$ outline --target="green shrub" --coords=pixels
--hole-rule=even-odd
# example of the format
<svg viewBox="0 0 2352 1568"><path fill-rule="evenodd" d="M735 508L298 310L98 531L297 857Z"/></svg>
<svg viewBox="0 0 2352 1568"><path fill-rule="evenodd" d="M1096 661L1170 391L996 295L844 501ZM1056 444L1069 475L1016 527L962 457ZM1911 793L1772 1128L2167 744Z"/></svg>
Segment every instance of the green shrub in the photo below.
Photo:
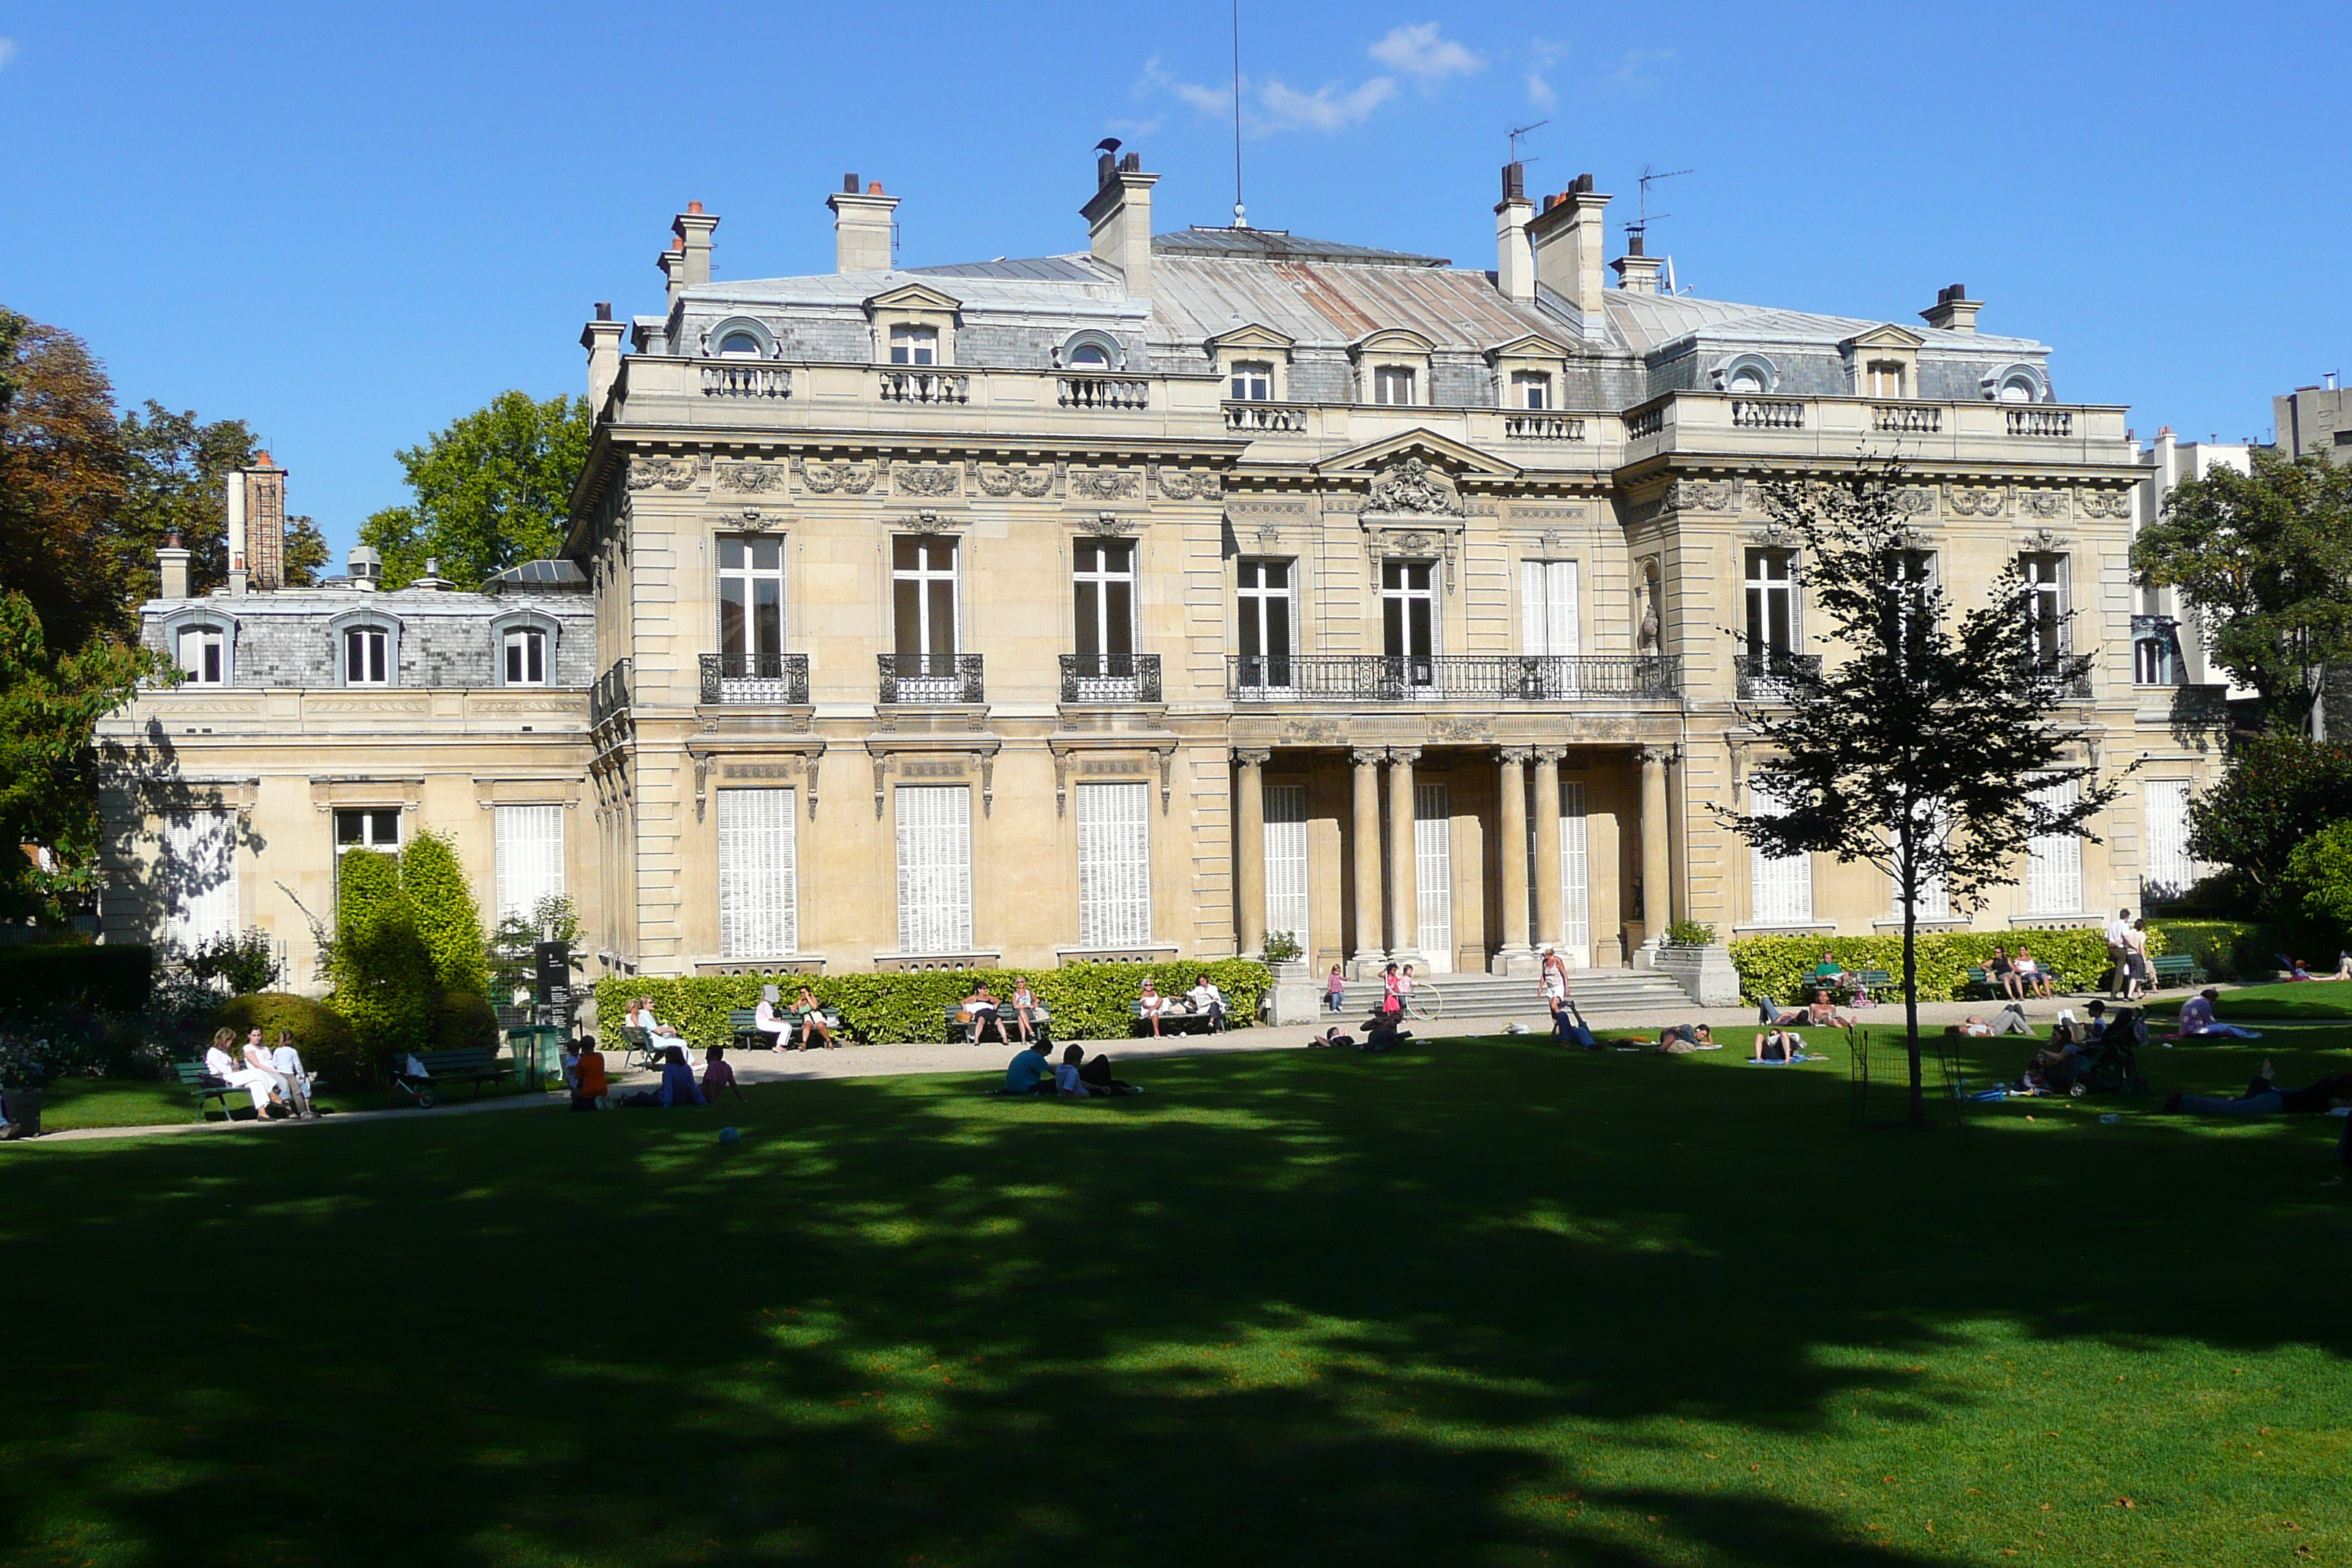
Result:
<svg viewBox="0 0 2352 1568"><path fill-rule="evenodd" d="M413 909L415 930L429 954L441 989L479 996L488 990L488 951L479 911L449 838L430 830L420 833L400 850L399 882Z"/></svg>
<svg viewBox="0 0 2352 1568"><path fill-rule="evenodd" d="M788 1002L805 982L824 1005L839 1012L850 1037L864 1042L925 1042L945 1038L941 1015L983 981L1002 998L1024 977L1054 1016L1053 1034L1066 1039L1121 1037L1129 1034L1139 983L1149 977L1163 994L1186 992L1203 973L1223 991L1234 1026L1249 1025L1272 982L1269 969L1261 963L1236 959L1163 963L1080 963L1055 969L859 973L814 977L793 974L656 978L608 976L594 986L600 1026L615 1047L627 1003L636 996L650 996L656 1016L698 1046L730 1043L730 1013L757 1005L763 984L777 984Z"/></svg>
<svg viewBox="0 0 2352 1568"><path fill-rule="evenodd" d="M1715 937L1715 927L1706 923L1688 921L1670 921L1665 937L1665 945L1683 948L1704 948L1713 943Z"/></svg>
<svg viewBox="0 0 2352 1568"><path fill-rule="evenodd" d="M272 939L258 928L248 928L240 933L214 936L200 942L184 964L190 975L205 984L219 982L233 996L268 991L280 978Z"/></svg>
<svg viewBox="0 0 2352 1568"><path fill-rule="evenodd" d="M436 999L432 1020L431 1048L436 1050L497 1049L499 1044L496 1016L489 1003L482 996L458 992L444 992Z"/></svg>
<svg viewBox="0 0 2352 1568"><path fill-rule="evenodd" d="M24 1017L67 1007L123 1015L137 1013L148 1004L153 975L152 952L146 946L71 942L0 947L0 1017Z"/></svg>
<svg viewBox="0 0 2352 1568"><path fill-rule="evenodd" d="M432 959L416 928L413 905L401 887L397 865L391 857L362 848L344 853L339 865L336 938L331 951L330 1005L351 1022L361 1052L371 1064L383 1062L397 1052L425 1047L432 1034L434 1006L439 992Z"/></svg>
<svg viewBox="0 0 2352 1568"><path fill-rule="evenodd" d="M2167 952L2189 953L2197 958L2203 972L2213 979L2259 979L2276 971L2274 954L2292 945L2286 934L2273 923L2244 921L2168 917L2149 921L2150 933L2161 935Z"/></svg>
<svg viewBox="0 0 2352 1568"><path fill-rule="evenodd" d="M307 1068L321 1075L323 1081L339 1088L357 1088L370 1079L370 1068L349 1021L320 1001L289 994L264 992L234 996L213 1010L210 1026L234 1030L241 1038L251 1027L261 1027L266 1043L274 1046L280 1029L290 1031Z"/></svg>
<svg viewBox="0 0 2352 1568"><path fill-rule="evenodd" d="M2022 942L2043 969L2083 989L2101 985L2110 968L2102 928L2076 928L1925 933L1916 938L1917 995L1922 1002L1957 1000L1966 984L1967 971L1989 960L1996 944L2014 952ZM1880 936L1828 938L1757 937L1732 942L1729 952L1746 998L1790 1002L1811 996L1811 977L1824 948L1848 970L1880 969L1901 981L1903 943L1898 933ZM2167 952L2161 929L2151 924L2148 943L2151 954Z"/></svg>
<svg viewBox="0 0 2352 1568"><path fill-rule="evenodd" d="M2187 847L2199 861L2235 868L2251 884L2265 913L2300 912L2286 887L2291 856L2315 829L2352 816L2352 747L2317 742L2299 733L2273 733L2239 742L2227 757L2222 778L2192 802Z"/></svg>
<svg viewBox="0 0 2352 1568"><path fill-rule="evenodd" d="M1264 942L1263 956L1267 963L1293 962L1302 956L1303 949L1295 932L1286 930L1267 932Z"/></svg>

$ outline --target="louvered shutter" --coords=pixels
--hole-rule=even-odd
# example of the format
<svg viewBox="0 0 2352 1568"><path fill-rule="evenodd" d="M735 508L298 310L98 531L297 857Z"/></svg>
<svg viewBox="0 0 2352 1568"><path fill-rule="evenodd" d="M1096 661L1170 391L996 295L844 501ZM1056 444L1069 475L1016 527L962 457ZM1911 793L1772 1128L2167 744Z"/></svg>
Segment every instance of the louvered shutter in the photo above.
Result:
<svg viewBox="0 0 2352 1568"><path fill-rule="evenodd" d="M498 806L494 815L497 915L500 921L511 916L528 919L541 900L563 893L563 814L561 805Z"/></svg>
<svg viewBox="0 0 2352 1568"><path fill-rule="evenodd" d="M1093 951L1149 943L1150 935L1148 785L1139 783L1101 783L1077 786L1077 814L1080 946Z"/></svg>
<svg viewBox="0 0 2352 1568"><path fill-rule="evenodd" d="M1311 960L1314 952L1308 927L1309 911L1307 807L1307 793L1305 785L1270 784L1264 785L1265 895L1265 931L1290 932L1297 938L1304 956Z"/></svg>
<svg viewBox="0 0 2352 1568"><path fill-rule="evenodd" d="M718 792L719 868L720 955L724 960L790 956L797 952L796 791L787 788L723 789Z"/></svg>
<svg viewBox="0 0 2352 1568"><path fill-rule="evenodd" d="M1591 962L1589 868L1589 838L1584 783L1571 780L1561 783L1559 834L1562 906L1565 929L1561 957L1573 967L1590 967Z"/></svg>
<svg viewBox="0 0 2352 1568"><path fill-rule="evenodd" d="M238 929L238 904L236 868L235 814L224 812L175 813L165 817L160 882L165 901L166 943L185 952L209 938L235 936Z"/></svg>
<svg viewBox="0 0 2352 1568"><path fill-rule="evenodd" d="M972 948L970 789L961 785L900 785L896 789L900 951L909 953L950 953L969 952Z"/></svg>
<svg viewBox="0 0 2352 1568"><path fill-rule="evenodd" d="M1761 849L1751 849L1751 921L1761 925L1811 924L1812 920L1811 855L1802 853L1784 858L1768 857ZM1780 816L1785 808L1780 802L1763 793L1753 795L1755 815Z"/></svg>
<svg viewBox="0 0 2352 1568"><path fill-rule="evenodd" d="M2187 846L2189 784L2184 781L2156 781L2146 784L2144 800L2146 856L2143 889L2160 888L2174 894L2184 890L2197 879Z"/></svg>
<svg viewBox="0 0 2352 1568"><path fill-rule="evenodd" d="M2069 915L2082 912L2081 838L2074 833L2066 832L2035 837L2029 841L2028 911L2031 915ZM2062 810L2080 801L2079 780L2068 779L2044 786L2035 796L2047 810Z"/></svg>
<svg viewBox="0 0 2352 1568"><path fill-rule="evenodd" d="M1414 784L1414 839L1418 928L1416 943L1430 973L1449 973L1453 970L1454 946L1452 910L1452 824L1448 786L1441 783Z"/></svg>

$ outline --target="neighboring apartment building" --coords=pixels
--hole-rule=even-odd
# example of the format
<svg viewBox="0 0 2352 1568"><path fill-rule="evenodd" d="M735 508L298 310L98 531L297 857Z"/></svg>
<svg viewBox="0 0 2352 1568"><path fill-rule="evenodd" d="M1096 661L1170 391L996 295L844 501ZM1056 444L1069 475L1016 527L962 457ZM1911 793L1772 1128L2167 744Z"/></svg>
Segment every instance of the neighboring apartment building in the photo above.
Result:
<svg viewBox="0 0 2352 1568"><path fill-rule="evenodd" d="M2352 463L2352 394L2337 386L2337 378L2331 373L2323 384L2298 388L2294 393L2273 396L2274 439L2277 449L2290 459L2310 454L2322 455L2337 464Z"/></svg>
<svg viewBox="0 0 2352 1568"><path fill-rule="evenodd" d="M2128 551L2143 468L2119 408L2056 403L2043 344L1976 331L1979 303L1947 288L1918 328L1666 294L1639 247L1603 265L1606 203L1588 177L1537 205L1506 168L1495 269L1244 227L1150 233L1151 175L1132 156L1098 166L1084 252L961 265L894 267L892 197L851 177L833 198L838 268L820 277L715 280L712 217L692 205L676 219L662 312L585 328L596 428L567 547L593 593L595 694L569 697L593 824L565 846L603 962L620 971L855 970L1260 952L1269 930L1297 932L1312 963L1527 973L1546 942L1592 967L1640 961L1677 917L1736 933L1885 929L1891 892L1869 868L1756 856L1712 812L1744 805L1757 747L1738 704L1771 700L1775 671L1814 652L1799 557L1761 505L1767 481L1899 456L1926 563L1964 604L2021 556L2055 636L2097 658L2064 717L2099 766L2144 765L2091 842L2071 837L2021 847L2022 878L1976 924L2068 923L2131 903L2210 757L2191 669L2137 665ZM141 704L202 704L184 689Z"/></svg>

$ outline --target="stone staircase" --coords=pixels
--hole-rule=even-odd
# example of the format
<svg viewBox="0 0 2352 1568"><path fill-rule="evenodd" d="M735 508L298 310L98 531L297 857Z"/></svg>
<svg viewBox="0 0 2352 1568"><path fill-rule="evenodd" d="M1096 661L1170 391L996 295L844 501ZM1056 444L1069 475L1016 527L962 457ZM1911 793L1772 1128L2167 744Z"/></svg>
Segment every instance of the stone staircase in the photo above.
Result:
<svg viewBox="0 0 2352 1568"><path fill-rule="evenodd" d="M1671 1020L1694 1008L1681 986L1666 976L1648 970L1608 969L1570 971L1570 991L1580 1011L1591 1018L1601 1015L1637 1014L1652 1020ZM1511 978L1465 973L1433 977L1444 994L1444 1008L1439 1023L1542 1019L1548 1015L1539 983L1532 978ZM1377 984L1360 981L1350 985L1351 999Z"/></svg>

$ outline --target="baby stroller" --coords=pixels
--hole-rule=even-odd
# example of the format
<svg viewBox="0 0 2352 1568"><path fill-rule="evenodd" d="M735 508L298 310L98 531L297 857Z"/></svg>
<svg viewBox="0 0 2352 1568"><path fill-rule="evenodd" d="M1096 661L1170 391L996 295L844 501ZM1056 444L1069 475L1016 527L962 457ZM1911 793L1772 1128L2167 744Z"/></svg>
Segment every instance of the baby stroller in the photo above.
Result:
<svg viewBox="0 0 2352 1568"><path fill-rule="evenodd" d="M2126 1009L2113 1016L2099 1038L2069 1050L2040 1051L2020 1080L2020 1087L2078 1099L2092 1093L2137 1092L2147 1089L2147 1081L2137 1070L2137 1050L2146 1038L2145 1015Z"/></svg>

